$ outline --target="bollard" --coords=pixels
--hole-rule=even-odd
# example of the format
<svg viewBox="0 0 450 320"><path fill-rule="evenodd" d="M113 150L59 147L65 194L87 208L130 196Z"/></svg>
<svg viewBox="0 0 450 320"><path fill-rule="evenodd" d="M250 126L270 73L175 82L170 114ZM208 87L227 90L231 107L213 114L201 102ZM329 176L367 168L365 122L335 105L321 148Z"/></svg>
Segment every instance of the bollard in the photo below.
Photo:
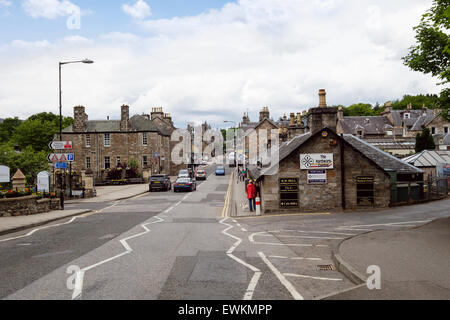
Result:
<svg viewBox="0 0 450 320"><path fill-rule="evenodd" d="M256 214L258 216L262 215L261 214L260 199L258 196L255 200Z"/></svg>

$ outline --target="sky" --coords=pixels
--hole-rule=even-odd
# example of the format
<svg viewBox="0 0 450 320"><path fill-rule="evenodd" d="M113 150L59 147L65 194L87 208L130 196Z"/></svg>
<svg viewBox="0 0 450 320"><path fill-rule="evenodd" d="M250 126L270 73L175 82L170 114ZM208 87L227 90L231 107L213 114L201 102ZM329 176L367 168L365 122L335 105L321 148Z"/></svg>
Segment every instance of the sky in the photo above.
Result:
<svg viewBox="0 0 450 320"><path fill-rule="evenodd" d="M95 64L65 64L62 69L63 115L73 116L73 106L84 105L90 120L119 119L121 104L129 105L131 114L149 113L153 107L163 107L164 111L171 114L176 125L183 128L188 121L201 122L206 121L217 127L224 126L224 120L240 122L244 111L249 111L250 119L256 122L260 108L268 106L274 119L291 112L301 112L318 105L318 89L326 89L328 105L348 105L360 102L375 104L397 99L406 94L439 93L441 89L434 78L408 69L401 61L415 41L413 27L419 23L421 16L432 5L430 0L189 0L0 0L0 118L16 116L22 119L39 112L59 113L58 88L58 62L90 58Z"/></svg>

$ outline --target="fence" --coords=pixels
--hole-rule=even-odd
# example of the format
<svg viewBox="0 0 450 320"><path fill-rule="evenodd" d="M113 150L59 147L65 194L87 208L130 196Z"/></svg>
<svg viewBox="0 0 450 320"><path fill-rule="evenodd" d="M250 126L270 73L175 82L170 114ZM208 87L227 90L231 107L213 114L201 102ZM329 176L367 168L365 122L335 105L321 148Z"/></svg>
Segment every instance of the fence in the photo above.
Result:
<svg viewBox="0 0 450 320"><path fill-rule="evenodd" d="M444 199L448 195L449 189L449 183L447 178L441 178L431 177L425 181L391 182L391 204L392 206L417 203L431 201Z"/></svg>

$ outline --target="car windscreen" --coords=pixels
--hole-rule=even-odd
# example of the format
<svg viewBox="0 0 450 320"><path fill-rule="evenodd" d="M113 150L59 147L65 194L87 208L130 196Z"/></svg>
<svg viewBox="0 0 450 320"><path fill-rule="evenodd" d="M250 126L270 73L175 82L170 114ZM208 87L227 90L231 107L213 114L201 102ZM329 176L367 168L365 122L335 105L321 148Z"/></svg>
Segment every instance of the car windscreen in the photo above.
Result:
<svg viewBox="0 0 450 320"><path fill-rule="evenodd" d="M218 165L217 170L224 170L224 167L223 166L219 166Z"/></svg>
<svg viewBox="0 0 450 320"><path fill-rule="evenodd" d="M187 183L191 182L191 180L186 178L183 178L179 179L175 182L180 183Z"/></svg>
<svg viewBox="0 0 450 320"><path fill-rule="evenodd" d="M151 181L162 181L166 178L163 176L152 176L151 179Z"/></svg>
<svg viewBox="0 0 450 320"><path fill-rule="evenodd" d="M179 174L188 174L188 170L181 170L180 169Z"/></svg>
<svg viewBox="0 0 450 320"><path fill-rule="evenodd" d="M203 170L198 170L197 173L199 174L203 174L206 172Z"/></svg>

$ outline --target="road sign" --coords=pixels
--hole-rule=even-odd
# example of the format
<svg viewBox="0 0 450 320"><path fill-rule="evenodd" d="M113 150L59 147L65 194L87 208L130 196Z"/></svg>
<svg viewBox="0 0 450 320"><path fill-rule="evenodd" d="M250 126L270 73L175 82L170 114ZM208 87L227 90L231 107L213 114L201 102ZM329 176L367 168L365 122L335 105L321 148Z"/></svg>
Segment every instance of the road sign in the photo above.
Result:
<svg viewBox="0 0 450 320"><path fill-rule="evenodd" d="M50 175L48 172L44 171L40 172L39 172L37 176L37 190L40 191L49 192L50 188Z"/></svg>
<svg viewBox="0 0 450 320"><path fill-rule="evenodd" d="M67 163L65 162L56 162L55 164L55 168L58 169L67 169Z"/></svg>
<svg viewBox="0 0 450 320"><path fill-rule="evenodd" d="M68 150L72 149L73 144L72 141L51 141L48 146L53 150Z"/></svg>
<svg viewBox="0 0 450 320"><path fill-rule="evenodd" d="M154 158L158 158L159 154L160 153L156 152L154 154Z"/></svg>
<svg viewBox="0 0 450 320"><path fill-rule="evenodd" d="M0 165L0 182L4 183L5 182L10 182L10 168L6 166L2 165Z"/></svg>
<svg viewBox="0 0 450 320"><path fill-rule="evenodd" d="M47 155L47 158L49 162L73 162L75 159L75 157L73 153L52 153Z"/></svg>

